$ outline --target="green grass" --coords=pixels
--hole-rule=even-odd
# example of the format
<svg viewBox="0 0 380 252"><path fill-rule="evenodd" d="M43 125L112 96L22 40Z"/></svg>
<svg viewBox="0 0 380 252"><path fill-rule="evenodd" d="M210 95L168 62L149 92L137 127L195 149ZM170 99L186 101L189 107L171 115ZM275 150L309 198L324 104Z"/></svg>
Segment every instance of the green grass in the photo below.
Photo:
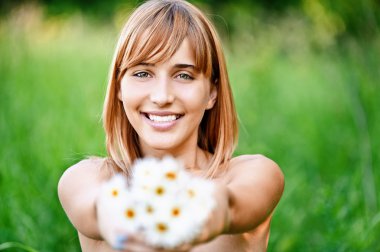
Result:
<svg viewBox="0 0 380 252"><path fill-rule="evenodd" d="M227 55L230 75L240 119L240 139L236 154L249 153L262 153L274 159L283 169L286 179L285 192L273 218L269 251L379 251L380 222L379 201L380 177L379 173L380 115L377 111L380 106L380 59L379 36L366 44L350 38L336 44L319 46L308 34L314 32L306 23L294 30L285 28L293 22L285 19L280 21L278 27L261 24L253 29L254 36L248 31L230 41ZM88 155L104 155L104 135L100 120L108 72L118 29L111 25L96 26L79 15L62 18L39 19L37 14L21 18L17 16L0 21L0 137L2 145L0 153L0 243L13 242L0 245L0 250L13 246L15 251L33 249L40 251L80 251L76 233L60 206L56 190L58 179L66 168Z"/></svg>

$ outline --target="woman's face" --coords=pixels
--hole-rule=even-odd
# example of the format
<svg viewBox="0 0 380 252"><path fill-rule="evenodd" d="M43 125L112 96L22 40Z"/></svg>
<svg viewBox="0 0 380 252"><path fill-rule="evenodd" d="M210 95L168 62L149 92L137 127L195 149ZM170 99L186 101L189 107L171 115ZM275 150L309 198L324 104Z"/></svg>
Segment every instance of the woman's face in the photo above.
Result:
<svg viewBox="0 0 380 252"><path fill-rule="evenodd" d="M142 63L127 70L121 81L121 90L119 97L123 103L124 109L128 119L138 135L143 153L145 155L153 154L157 151L166 151L174 154L179 151L189 148L194 148L197 144L198 128L205 111L213 107L216 97L216 90L211 85L210 80L195 68L195 63L193 51L187 38L182 43L178 50L168 61L155 64L150 64Z"/></svg>

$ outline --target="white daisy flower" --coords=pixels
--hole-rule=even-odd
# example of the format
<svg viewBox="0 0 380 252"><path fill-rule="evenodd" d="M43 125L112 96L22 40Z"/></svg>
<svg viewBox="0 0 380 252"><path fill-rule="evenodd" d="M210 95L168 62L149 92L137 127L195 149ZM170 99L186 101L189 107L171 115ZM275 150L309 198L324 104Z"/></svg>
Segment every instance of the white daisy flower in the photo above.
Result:
<svg viewBox="0 0 380 252"><path fill-rule="evenodd" d="M162 180L160 181L152 181L151 184L143 187L135 186L130 189L131 192L138 201L139 203L144 204L152 203L152 201L157 201L161 200L165 198L172 197L175 195L174 188L166 183Z"/></svg>
<svg viewBox="0 0 380 252"><path fill-rule="evenodd" d="M103 200L107 200L116 201L121 199L126 195L124 195L127 191L127 187L126 180L123 175L119 174L118 174L114 176L108 181L103 184L101 189L100 198Z"/></svg>
<svg viewBox="0 0 380 252"><path fill-rule="evenodd" d="M127 215L127 207L133 207L134 205L133 199L127 189L126 180L122 175L115 175L113 178L103 184L100 190L99 198L97 200L97 212L99 225L102 229L102 231L112 246L117 246L120 241L120 237L124 237L127 232L136 232L138 227L137 222L133 222L124 217Z"/></svg>
<svg viewBox="0 0 380 252"><path fill-rule="evenodd" d="M213 194L215 189L213 182L198 178L193 178L185 185L182 192L181 199L182 200L186 201L186 206L193 214L192 218L194 222L201 223L205 222L211 212L215 208L216 204Z"/></svg>
<svg viewBox="0 0 380 252"><path fill-rule="evenodd" d="M190 213L188 212L183 203L172 198L171 199L167 197L161 201L159 205L149 222L150 223L146 223L145 230L144 234L148 243L154 246L161 246L165 248L172 248L181 244L188 240L189 238L193 239L196 234L193 223L189 217L191 217Z"/></svg>
<svg viewBox="0 0 380 252"><path fill-rule="evenodd" d="M123 225L124 230L129 233L135 233L142 229L141 221L144 216L141 210L135 200L131 196L131 200L126 200L122 206L120 208L119 214L122 215L122 219L120 224Z"/></svg>
<svg viewBox="0 0 380 252"><path fill-rule="evenodd" d="M132 193L140 196L137 197L144 199L149 199L153 197L165 197L178 194L182 184L186 183L189 178L188 174L184 170L182 164L173 158L169 157L166 157L161 160L151 158L138 160L136 164L132 167L133 173L131 188Z"/></svg>
<svg viewBox="0 0 380 252"><path fill-rule="evenodd" d="M151 222L152 222L155 217L155 216L157 213L160 205L158 201L159 200L152 199L150 200L145 200L141 201L139 200L136 205L137 205L138 211L141 218L139 218L141 229L144 231L149 224Z"/></svg>
<svg viewBox="0 0 380 252"><path fill-rule="evenodd" d="M181 162L169 156L165 156L162 160L159 165L161 172L162 170L163 179L168 182L177 184L186 183L190 178L183 165Z"/></svg>
<svg viewBox="0 0 380 252"><path fill-rule="evenodd" d="M157 159L151 158L146 158L144 159L140 159L136 160L132 167L132 187L142 187L151 183L159 179L159 162Z"/></svg>
<svg viewBox="0 0 380 252"><path fill-rule="evenodd" d="M120 234L127 233L139 233L144 235L148 244L166 248L172 248L194 239L200 232L203 226L216 204L213 196L215 188L212 182L199 178L191 177L179 161L171 157L165 157L161 160L150 158L137 160L133 166L130 187L127 187L126 179L121 175L117 175L102 186L97 206L100 223L111 227L108 241L115 241L113 246L118 247L123 238Z"/></svg>

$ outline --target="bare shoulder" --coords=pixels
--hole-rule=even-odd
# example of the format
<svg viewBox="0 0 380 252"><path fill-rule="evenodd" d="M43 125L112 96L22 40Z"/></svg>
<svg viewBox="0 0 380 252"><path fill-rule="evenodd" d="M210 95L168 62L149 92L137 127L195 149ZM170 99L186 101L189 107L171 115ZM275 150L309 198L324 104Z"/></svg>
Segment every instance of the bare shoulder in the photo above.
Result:
<svg viewBox="0 0 380 252"><path fill-rule="evenodd" d="M276 198L280 198L283 192L284 188L284 175L277 163L265 156L260 154L255 154L253 155L243 155L235 157L230 161L229 171L227 176L229 181L232 183L235 182L239 182L252 183L257 185L264 189L273 191L276 196Z"/></svg>
<svg viewBox="0 0 380 252"><path fill-rule="evenodd" d="M257 176L268 176L271 178L275 179L282 184L284 183L284 175L277 163L265 156L260 154L254 154L252 155L243 155L235 157L230 161L229 172L231 177L238 176L243 176L251 174Z"/></svg>
<svg viewBox="0 0 380 252"><path fill-rule="evenodd" d="M61 177L58 184L58 194L60 202L68 217L76 229L87 236L92 237L98 237L98 231L96 225L96 220L95 203L100 184L109 178L111 174L104 168L106 160L103 158L90 158L81 161L68 168Z"/></svg>
<svg viewBox="0 0 380 252"><path fill-rule="evenodd" d="M230 164L231 166L242 165L242 164L247 165L252 164L256 166L259 164L264 165L270 165L277 166L277 164L272 160L265 156L261 154L245 154L247 155L243 155L237 156L231 159Z"/></svg>
<svg viewBox="0 0 380 252"><path fill-rule="evenodd" d="M250 192L255 191L261 195L262 204L265 205L268 210L267 212L271 212L277 204L283 194L285 182L284 181L284 175L277 163L261 154L254 155L244 155L233 158L230 162L229 170L227 176L228 184L240 189L243 188Z"/></svg>
<svg viewBox="0 0 380 252"><path fill-rule="evenodd" d="M58 186L58 192L60 199L66 196L66 194L70 194L70 192L74 193L76 190L85 185L87 186L90 184L94 183L94 186L108 175L102 169L105 163L105 159L101 158L90 158L81 161L73 165L66 170L62 175L59 181Z"/></svg>
<svg viewBox="0 0 380 252"><path fill-rule="evenodd" d="M101 177L106 176L105 172L101 169L105 164L106 160L103 158L91 157L93 158L84 159L68 168L63 174L60 179L59 184L59 188L63 189L65 188L61 188L61 186L74 181L79 177L82 179L85 178L90 178Z"/></svg>

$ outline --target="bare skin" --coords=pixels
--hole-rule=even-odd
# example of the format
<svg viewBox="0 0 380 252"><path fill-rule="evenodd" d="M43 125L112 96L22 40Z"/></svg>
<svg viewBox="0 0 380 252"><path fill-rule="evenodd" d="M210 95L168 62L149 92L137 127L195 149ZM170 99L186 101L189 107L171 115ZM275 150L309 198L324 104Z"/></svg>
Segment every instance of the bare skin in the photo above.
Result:
<svg viewBox="0 0 380 252"><path fill-rule="evenodd" d="M184 251L199 252L214 251L223 252L266 251L269 235L269 230L272 213L282 194L284 185L284 180L282 172L274 162L261 155L245 155L231 159L228 172L223 176L215 180L221 189L218 194L218 213L213 213L205 230L205 235L193 244L188 244L180 249ZM96 213L96 199L101 183L109 179L113 175L110 171L104 168L104 158L84 160L69 168L62 177L58 187L59 197L69 219L78 231L82 251L115 251L102 238L98 225ZM142 242L131 242L126 244L125 251L163 251L145 246ZM198 158L200 164L206 162L204 154L202 158ZM228 213L228 228L226 228L226 219L224 213Z"/></svg>

